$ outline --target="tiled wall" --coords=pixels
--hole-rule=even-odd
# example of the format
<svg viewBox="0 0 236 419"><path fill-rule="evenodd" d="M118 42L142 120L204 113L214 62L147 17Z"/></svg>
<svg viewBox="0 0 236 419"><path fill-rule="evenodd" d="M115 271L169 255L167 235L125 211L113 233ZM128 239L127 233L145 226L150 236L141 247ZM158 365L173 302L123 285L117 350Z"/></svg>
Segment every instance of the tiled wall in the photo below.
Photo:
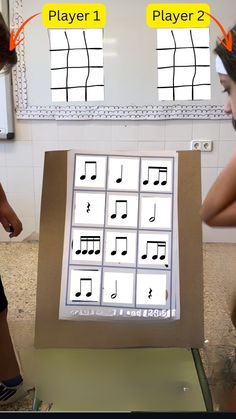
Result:
<svg viewBox="0 0 236 419"><path fill-rule="evenodd" d="M220 171L227 163L230 157L236 149L236 134L233 129L230 121L170 121L150 122L146 121L138 122L120 121L106 122L42 121L32 121L16 120L16 141L1 141L0 146L0 178L11 204L23 221L24 231L20 237L14 240L22 240L34 233L33 237L37 237L39 226L41 191L43 170L44 152L48 150L78 149L90 152L98 150L114 151L123 150L133 151L142 150L154 151L159 150L189 150L191 139L206 139L213 140L213 152L202 154L202 192L204 197ZM204 241L236 242L236 231L232 229L214 229L203 226ZM8 236L1 227L0 232L0 241L8 241Z"/></svg>

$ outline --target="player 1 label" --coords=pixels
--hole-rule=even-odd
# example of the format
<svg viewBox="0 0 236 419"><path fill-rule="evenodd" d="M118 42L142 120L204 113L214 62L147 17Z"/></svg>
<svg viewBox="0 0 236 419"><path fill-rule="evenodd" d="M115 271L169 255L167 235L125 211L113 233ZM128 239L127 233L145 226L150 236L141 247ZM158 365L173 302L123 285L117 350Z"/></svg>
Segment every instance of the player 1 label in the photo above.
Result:
<svg viewBox="0 0 236 419"><path fill-rule="evenodd" d="M43 21L43 25L49 28L103 28L106 23L106 8L104 4L44 4L42 11Z"/></svg>
<svg viewBox="0 0 236 419"><path fill-rule="evenodd" d="M205 28L209 27L210 23L210 16L204 12L210 13L210 6L207 4L199 3L193 4L179 4L171 3L169 4L149 4L147 7L147 26L154 28Z"/></svg>

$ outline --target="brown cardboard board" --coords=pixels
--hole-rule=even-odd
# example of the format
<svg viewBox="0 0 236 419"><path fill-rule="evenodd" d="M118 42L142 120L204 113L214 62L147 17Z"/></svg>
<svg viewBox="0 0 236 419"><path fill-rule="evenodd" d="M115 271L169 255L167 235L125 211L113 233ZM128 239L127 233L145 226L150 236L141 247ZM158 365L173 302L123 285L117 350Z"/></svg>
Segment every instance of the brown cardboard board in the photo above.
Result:
<svg viewBox="0 0 236 419"><path fill-rule="evenodd" d="M180 285L181 319L177 321L162 324L158 322L143 323L124 321L107 322L91 321L71 321L58 320L60 288L65 218L67 181L67 151L62 151L46 152L41 211L39 256L35 341L35 347L40 348L111 348L134 347L201 347L203 343L203 278L202 255L202 231L199 213L201 202L200 153L193 151L179 151L178 190L179 238L180 254Z"/></svg>

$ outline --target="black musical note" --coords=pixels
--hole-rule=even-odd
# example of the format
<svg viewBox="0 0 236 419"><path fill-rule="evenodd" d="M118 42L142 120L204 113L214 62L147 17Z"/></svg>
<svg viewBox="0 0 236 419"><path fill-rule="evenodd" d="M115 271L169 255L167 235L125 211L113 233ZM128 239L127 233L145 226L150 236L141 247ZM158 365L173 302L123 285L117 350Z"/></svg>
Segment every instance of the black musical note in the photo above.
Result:
<svg viewBox="0 0 236 419"><path fill-rule="evenodd" d="M121 183L123 179L123 165L121 165L121 175L118 179L117 177L116 183Z"/></svg>
<svg viewBox="0 0 236 419"><path fill-rule="evenodd" d="M91 205L88 201L87 206L87 212L88 214L91 210L90 209Z"/></svg>
<svg viewBox="0 0 236 419"><path fill-rule="evenodd" d="M115 299L117 296L117 279L115 282L115 292L111 294L111 299Z"/></svg>
<svg viewBox="0 0 236 419"><path fill-rule="evenodd" d="M147 185L149 182L150 176L150 172L153 171L156 173L155 171L158 171L157 175L157 179L152 183L155 185L159 185L160 182L162 186L163 186L167 184L167 167L149 166L148 167L148 175L147 179L143 181L143 185ZM162 175L163 173L164 180L162 180L160 179Z"/></svg>
<svg viewBox="0 0 236 419"><path fill-rule="evenodd" d="M86 296L87 297L91 297L92 295L92 278L80 278L80 286L79 290L75 295L76 297L80 297L82 293L83 284L87 283L85 282L87 281L88 286L89 284L90 290L91 291L87 291Z"/></svg>
<svg viewBox="0 0 236 419"><path fill-rule="evenodd" d="M151 299L152 297L152 293L153 291L150 287L149 289L149 293L148 298Z"/></svg>
<svg viewBox="0 0 236 419"><path fill-rule="evenodd" d="M75 251L76 255L80 255L81 253L84 255L88 254L91 255L95 254L96 255L100 254L100 236L81 236L80 239L80 250L79 248L76 252ZM86 246L87 247L83 250L82 251L83 245L84 243ZM98 249L95 250L95 244L99 245L98 246ZM92 248L88 249L88 247L91 247L90 243L91 245L92 243Z"/></svg>
<svg viewBox="0 0 236 419"><path fill-rule="evenodd" d="M115 250L112 251L111 254L113 256L117 254L117 244L118 240L122 240L125 241L125 250L121 251L121 255L123 256L127 255L127 237L116 237L115 240Z"/></svg>
<svg viewBox="0 0 236 419"><path fill-rule="evenodd" d="M118 209L117 208L122 206L123 203L125 206L125 211L121 216L122 220L123 219L127 218L128 209L128 205L127 200L116 200L115 203L115 214L114 212L111 216L111 219L115 219L117 216Z"/></svg>
<svg viewBox="0 0 236 419"><path fill-rule="evenodd" d="M81 180L85 180L87 176L87 167L91 167L91 165L95 167L93 167L93 172L91 173L95 173L91 176L91 180L95 180L97 177L97 162L95 161L85 161L85 165L84 176L83 174L80 178Z"/></svg>
<svg viewBox="0 0 236 419"><path fill-rule="evenodd" d="M164 260L166 257L166 242L164 241L147 241L146 246L146 254L143 254L141 258L144 260L145 259L147 259L148 253L148 249L149 245L154 245L156 249L156 253L153 254L152 259L155 260L159 258L160 260ZM163 249L163 254L160 256L158 256L158 254L159 248Z"/></svg>
<svg viewBox="0 0 236 419"><path fill-rule="evenodd" d="M156 202L154 205L154 215L153 216L149 218L149 222L154 222L156 218Z"/></svg>

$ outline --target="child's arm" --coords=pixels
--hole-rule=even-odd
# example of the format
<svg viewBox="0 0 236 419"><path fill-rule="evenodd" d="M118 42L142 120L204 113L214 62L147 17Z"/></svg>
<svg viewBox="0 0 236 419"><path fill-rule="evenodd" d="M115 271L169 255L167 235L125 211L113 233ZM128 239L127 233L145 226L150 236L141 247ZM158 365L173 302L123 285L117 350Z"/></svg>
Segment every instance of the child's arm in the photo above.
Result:
<svg viewBox="0 0 236 419"><path fill-rule="evenodd" d="M21 233L22 229L22 224L21 222L12 208L9 204L7 200L6 196L1 184L0 185L0 222L3 226L6 231L10 233L10 238L18 236Z"/></svg>
<svg viewBox="0 0 236 419"><path fill-rule="evenodd" d="M200 214L203 221L207 224L211 226L236 226L236 153L231 159L229 163L225 169L220 174L211 188L202 206Z"/></svg>

